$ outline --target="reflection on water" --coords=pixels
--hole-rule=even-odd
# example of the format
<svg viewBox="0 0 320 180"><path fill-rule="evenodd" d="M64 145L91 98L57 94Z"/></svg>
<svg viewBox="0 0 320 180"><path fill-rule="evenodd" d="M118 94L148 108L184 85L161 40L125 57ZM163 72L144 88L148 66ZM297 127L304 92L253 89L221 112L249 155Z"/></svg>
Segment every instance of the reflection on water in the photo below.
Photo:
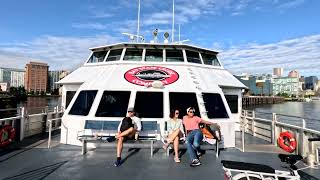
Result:
<svg viewBox="0 0 320 180"><path fill-rule="evenodd" d="M17 107L25 107L26 110L28 114L40 113L47 105L50 111L52 109L55 107L61 105L61 97L29 97L28 96L27 101L17 103Z"/></svg>
<svg viewBox="0 0 320 180"><path fill-rule="evenodd" d="M316 130L320 130L320 101L314 101L310 102L286 102L282 104L278 104L264 105L256 107L252 107L246 108L244 109L255 110L257 118L258 117L272 120L272 114L270 113L276 113L279 115L277 116L279 121L295 125L297 125L301 126L302 124L302 119L305 119L307 128L316 129Z"/></svg>

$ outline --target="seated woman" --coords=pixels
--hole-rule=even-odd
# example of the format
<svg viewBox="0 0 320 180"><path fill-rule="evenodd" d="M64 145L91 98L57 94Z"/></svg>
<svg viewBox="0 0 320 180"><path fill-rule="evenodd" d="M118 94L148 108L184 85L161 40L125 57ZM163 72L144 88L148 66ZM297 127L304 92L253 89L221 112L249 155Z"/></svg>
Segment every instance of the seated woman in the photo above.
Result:
<svg viewBox="0 0 320 180"><path fill-rule="evenodd" d="M164 150L165 148L166 150L170 143L173 143L175 155L174 160L175 162L179 163L180 161L178 154L179 146L179 141L180 137L184 137L185 133L184 132L182 121L183 120L179 119L179 110L176 109L172 111L171 110L169 118L170 116L170 118L167 123L168 136L165 141L165 143L163 146Z"/></svg>

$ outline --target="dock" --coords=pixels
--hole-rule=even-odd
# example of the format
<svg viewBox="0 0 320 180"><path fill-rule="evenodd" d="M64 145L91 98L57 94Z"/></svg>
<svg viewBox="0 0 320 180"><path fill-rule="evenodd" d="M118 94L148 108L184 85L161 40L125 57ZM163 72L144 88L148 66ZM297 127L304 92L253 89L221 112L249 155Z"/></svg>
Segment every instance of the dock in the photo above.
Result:
<svg viewBox="0 0 320 180"><path fill-rule="evenodd" d="M243 96L242 99L242 106L244 107L257 105L270 104L277 104L282 103L286 100L282 97L274 96L273 97L269 96Z"/></svg>

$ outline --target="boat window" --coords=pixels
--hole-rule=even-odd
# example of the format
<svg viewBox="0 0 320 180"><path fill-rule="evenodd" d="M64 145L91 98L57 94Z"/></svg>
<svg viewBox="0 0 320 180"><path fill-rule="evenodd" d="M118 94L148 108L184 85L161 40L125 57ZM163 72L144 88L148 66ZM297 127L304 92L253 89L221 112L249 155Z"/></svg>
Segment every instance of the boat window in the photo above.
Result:
<svg viewBox="0 0 320 180"><path fill-rule="evenodd" d="M163 60L163 50L161 49L148 49L146 50L145 61L150 62L162 62Z"/></svg>
<svg viewBox="0 0 320 180"><path fill-rule="evenodd" d="M104 92L97 111L96 114L97 117L125 117L126 115L127 110L130 96L130 91L106 91Z"/></svg>
<svg viewBox="0 0 320 180"><path fill-rule="evenodd" d="M190 51L186 50L187 61L193 63L203 64L202 63L198 52L192 51Z"/></svg>
<svg viewBox="0 0 320 180"><path fill-rule="evenodd" d="M171 92L169 93L170 107L170 111L176 109L180 110L180 118L182 118L185 114L186 116L186 109L189 107L194 107L196 112L195 111L195 115L199 116L200 118L200 114L198 106L197 98L195 93L185 93Z"/></svg>
<svg viewBox="0 0 320 180"><path fill-rule="evenodd" d="M219 66L220 66L220 64L218 60L216 55L212 54L204 53L200 54L202 55L202 57L204 64L208 65Z"/></svg>
<svg viewBox="0 0 320 180"><path fill-rule="evenodd" d="M184 60L182 50L172 50L166 49L166 62L184 62Z"/></svg>
<svg viewBox="0 0 320 180"><path fill-rule="evenodd" d="M136 97L134 108L137 113L139 117L144 118L163 118L163 93L161 92L137 92Z"/></svg>
<svg viewBox="0 0 320 180"><path fill-rule="evenodd" d="M123 50L121 49L113 49L115 50L110 50L110 52L106 60L107 61L116 61L120 60L121 56Z"/></svg>
<svg viewBox="0 0 320 180"><path fill-rule="evenodd" d="M125 55L123 59L125 61L141 61L142 59L142 55L143 49L136 49L130 48L132 49L126 49Z"/></svg>
<svg viewBox="0 0 320 180"><path fill-rule="evenodd" d="M207 112L208 118L228 118L228 115L225 107L220 94L208 93L203 93L203 99L205 103L205 105Z"/></svg>
<svg viewBox="0 0 320 180"><path fill-rule="evenodd" d="M107 53L107 51L101 51L97 52L93 52L93 53L88 62L88 63L92 63L103 62L105 57Z"/></svg>
<svg viewBox="0 0 320 180"><path fill-rule="evenodd" d="M225 95L225 97L230 108L232 114L233 113L238 113L238 96L236 95Z"/></svg>
<svg viewBox="0 0 320 180"><path fill-rule="evenodd" d="M80 115L87 116L91 108L93 102L97 93L97 90L90 90L86 91L81 91L78 96L69 113L69 114L74 115Z"/></svg>
<svg viewBox="0 0 320 180"><path fill-rule="evenodd" d="M67 108L70 103L76 92L77 91L67 91L66 94L66 107L64 108Z"/></svg>

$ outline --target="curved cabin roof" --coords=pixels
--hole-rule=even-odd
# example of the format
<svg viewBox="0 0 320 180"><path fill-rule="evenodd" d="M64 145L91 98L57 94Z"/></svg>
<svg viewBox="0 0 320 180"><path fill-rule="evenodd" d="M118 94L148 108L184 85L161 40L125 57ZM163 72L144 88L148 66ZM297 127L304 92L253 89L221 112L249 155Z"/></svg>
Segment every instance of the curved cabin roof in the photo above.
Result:
<svg viewBox="0 0 320 180"><path fill-rule="evenodd" d="M219 52L193 46L181 44L161 44L139 43L121 43L117 44L92 48L92 53L84 65L73 72L57 83L60 84L82 84L82 89L95 89L99 88L111 90L118 90L129 89L144 90L147 88L142 84L152 79L158 79L164 83L166 78L170 80L171 70L177 79L175 81L164 86L165 89L173 91L186 92L198 90L203 91L211 91L220 87L241 88L247 88L229 72L225 70L216 56ZM128 75L132 72L132 76ZM133 78L128 78L127 75Z"/></svg>

